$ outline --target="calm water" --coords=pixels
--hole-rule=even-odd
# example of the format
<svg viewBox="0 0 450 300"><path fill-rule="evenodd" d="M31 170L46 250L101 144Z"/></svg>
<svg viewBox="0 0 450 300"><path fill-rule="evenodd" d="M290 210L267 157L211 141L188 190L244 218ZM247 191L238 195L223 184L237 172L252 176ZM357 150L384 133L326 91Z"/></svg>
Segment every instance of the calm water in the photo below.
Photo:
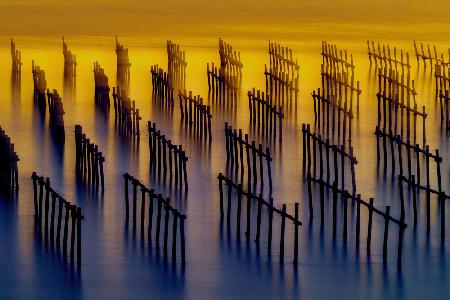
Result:
<svg viewBox="0 0 450 300"><path fill-rule="evenodd" d="M363 7L356 2L322 5L309 1L299 4L283 1L277 6L266 0L259 5L214 2L206 8L200 1L157 3L148 8L141 0L128 4L106 1L76 5L47 1L43 5L28 1L0 2L3 25L0 29L0 124L11 137L21 160L19 166L21 188L17 202L0 201L0 299L49 298L53 299L106 298L112 299L171 298L206 299L229 298L287 298L326 299L340 295L343 299L362 298L446 299L450 297L449 237L443 244L439 238L440 208L434 198L431 203L431 235L427 238L425 232L425 197L419 200L419 225L415 233L410 225L405 233L402 271L396 269L396 229L391 228L388 263L384 268L382 262L383 220L375 217L371 257L366 256L364 242L358 255L354 246L354 211L349 210L351 230L346 248L340 238L333 244L331 236L331 215L328 207L324 234L320 233L319 218L308 224L307 196L301 172L301 123L312 123L314 119L311 92L320 86L320 39L326 38L353 53L356 66L356 79L361 81L362 94L360 112L353 121L353 146L359 162L356 168L358 191L365 198L374 197L377 208L390 203L394 217L399 215L397 182L377 171L375 140L377 80L374 69L370 69L365 46L365 39L382 39L413 54L413 39L428 41L438 46L438 51L445 52L450 43L442 40L449 34L449 23L435 15L449 9L445 2L425 7L421 1L392 3L371 1ZM220 227L217 174L225 170L223 122L227 121L237 128L251 133L246 92L253 87L264 89L264 64L268 62L267 44L269 39L280 41L292 48L300 63L300 95L297 109L284 120L284 138L282 147L273 147L274 202L277 207L286 202L291 213L295 202L300 202L301 219L305 221L300 230L299 266L295 270L291 264L292 246L289 238L286 247L286 262L280 265L276 241L271 259L267 258L265 245L258 251L253 242L237 241L234 235L228 236ZM171 38L185 49L188 63L186 88L208 99L206 62L219 62L217 36L223 36L240 51L244 65L241 97L235 110L228 111L213 105L213 143L209 148L195 140L181 127L177 100L172 117L152 103L150 65L157 64L167 68L166 39ZM149 119L154 121L173 142L183 145L188 155L189 195L173 194L168 188L152 183L149 173L148 137L145 130L138 145L125 142L114 126L114 112L107 116L95 109L94 100L93 61L99 61L113 86L116 76L114 34L129 48L131 67L130 95L143 115L141 130ZM124 226L123 172L128 172L173 198L174 204L187 214L187 266L165 266L147 243L128 235ZM50 177L56 190L83 208L86 218L83 227L83 264L81 276L74 275L36 240L34 233L31 171ZM75 183L75 150L73 129L75 124L81 124L84 130L106 155L105 171L106 189L103 196L89 194ZM62 94L65 112L66 142L61 152L49 133L48 118L43 122L33 105L31 59L45 70L48 87L57 89ZM449 190L448 140L439 123L439 107L434 99L434 78L429 70L418 69L412 59L418 103L427 107L427 141L431 149L439 148L444 157L442 169L444 189ZM60 37L63 33L78 62L76 89L71 90L63 85L63 57ZM9 38L12 34L22 54L22 79L19 93L12 88ZM407 193L407 224L412 223L412 205ZM364 241L367 216L363 214L362 240ZM384 24L376 23L378 17L373 11L385 9L379 18ZM124 16L124 22L115 21L117 16ZM188 16L198 14L195 22ZM312 18L322 10L321 18ZM448 216L450 212L448 203L445 208ZM288 237L293 229L287 226Z"/></svg>

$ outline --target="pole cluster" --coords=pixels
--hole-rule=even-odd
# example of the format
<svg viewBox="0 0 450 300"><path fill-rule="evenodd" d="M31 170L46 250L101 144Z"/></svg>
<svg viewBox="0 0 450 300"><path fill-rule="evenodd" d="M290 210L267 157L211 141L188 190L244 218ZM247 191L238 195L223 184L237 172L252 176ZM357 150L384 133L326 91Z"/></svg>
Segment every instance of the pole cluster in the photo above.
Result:
<svg viewBox="0 0 450 300"><path fill-rule="evenodd" d="M245 170L247 171L247 182L248 190L251 191L252 182L253 184L254 190L259 183L261 191L263 189L265 174L267 171L267 179L268 177L270 192L272 189L272 176L271 167L272 157L269 148L263 149L262 144L256 145L255 141L249 141L248 133L243 136L241 128L239 131L230 127L226 121L224 130L226 143L227 170L228 168L238 174L240 168L241 182L243 181ZM264 168L265 170L264 164L266 164L267 170L265 173Z"/></svg>
<svg viewBox="0 0 450 300"><path fill-rule="evenodd" d="M283 108L282 106L277 107L273 101L272 97L268 94L265 94L259 90L255 91L255 87L253 90L248 92L249 105L250 119L250 123L259 133L265 137L276 139L278 133L279 142L282 143L282 131L283 125L282 121L284 117ZM278 124L278 131L277 128L277 122Z"/></svg>
<svg viewBox="0 0 450 300"><path fill-rule="evenodd" d="M261 243L262 230L266 230L268 256L272 256L272 245L273 233L274 215L280 219L279 252L280 262L284 262L286 221L290 221L294 226L294 237L293 264L298 265L298 228L302 223L299 219L299 203L295 203L295 215L293 216L287 213L286 204L283 204L281 209L273 206L271 198L270 201L264 200L261 194L257 195L251 193L244 190L242 184L237 184L219 172L218 178L220 195L220 210L221 224L223 221L226 209L227 229L231 233L232 216L231 218L232 210L236 215L235 219L236 235L240 240L241 228L242 205L246 205L246 214L245 226L245 235L247 240L251 239L252 219L252 212L254 215L254 210L252 210L252 201L257 208L255 240L258 250ZM237 192L237 204L232 203L232 198L233 191ZM268 215L268 226L263 225L263 215ZM224 188L224 183L226 186L226 192ZM225 204L224 197L227 199Z"/></svg>
<svg viewBox="0 0 450 300"><path fill-rule="evenodd" d="M64 66L64 78L66 83L75 83L76 73L77 64L76 57L69 49L63 37L62 39L63 45Z"/></svg>
<svg viewBox="0 0 450 300"><path fill-rule="evenodd" d="M269 41L269 55L270 61L269 70L265 64L266 94L271 96L273 105L286 107L291 110L293 102L296 110L299 90L299 72L300 66L297 60L293 58L292 49L281 45L275 42Z"/></svg>
<svg viewBox="0 0 450 300"><path fill-rule="evenodd" d="M373 217L374 213L384 219L383 250L383 264L387 263L389 228L390 223L398 224L398 233L397 262L398 266L401 266L403 247L403 241L404 231L407 227L404 214L398 220L390 215L390 206L386 205L384 212L374 206L374 199L370 198L369 202L362 200L360 194L355 195L350 193L346 190L338 188L337 182L330 184L322 179L316 179L308 175L307 179L308 187L308 195L310 204L313 204L313 196L311 187L312 183L319 184L320 188L321 229L324 229L324 212L325 208L324 201L325 188L332 191L332 213L333 239L336 238L338 216L337 211L338 207L342 208L341 214L342 220L342 238L345 244L348 239L348 205L349 199L352 204L356 204L355 240L357 250L359 252L361 232L361 206L367 207L367 230L366 249L369 257L371 253L371 241L373 222ZM337 202L339 193L341 196L341 206ZM312 215L313 211L310 207L310 220L312 220Z"/></svg>
<svg viewBox="0 0 450 300"><path fill-rule="evenodd" d="M33 97L34 99L34 103L39 109L39 110L45 114L46 108L46 104L47 100L46 97L47 83L45 77L45 71L43 70L38 66L34 64L34 59L32 62L32 71L34 87Z"/></svg>
<svg viewBox="0 0 450 300"><path fill-rule="evenodd" d="M163 69L158 67L158 65L151 66L152 84L152 91L153 99L156 99L160 106L170 109L173 109L174 103L174 88L170 80L169 76Z"/></svg>
<svg viewBox="0 0 450 300"><path fill-rule="evenodd" d="M377 69L386 67L390 69L395 69L396 71L400 67L403 73L404 68L411 69L411 66L409 58L409 53L400 49L400 54L397 58L397 49L394 45L391 52L391 48L389 44L380 44L379 41L376 48L375 46L375 42L367 40L368 55L369 57L370 65L372 65L372 59Z"/></svg>
<svg viewBox="0 0 450 300"><path fill-rule="evenodd" d="M174 176L175 186L178 186L181 191L183 184L187 192L188 188L188 183L186 162L189 160L181 145L175 145L163 134L156 128L156 124L148 121L149 144L150 152L150 169L153 176L157 176L158 180L160 180L162 175L164 183L169 175L169 181L171 184Z"/></svg>
<svg viewBox="0 0 450 300"><path fill-rule="evenodd" d="M303 174L307 174L308 177L324 179L328 185L334 182L340 185L343 190L346 188L345 182L346 174L350 168L352 194L356 195L356 184L355 167L358 162L356 158L353 154L353 149L350 145L349 152L346 152L344 145L335 145L330 143L328 139L323 140L321 135L311 132L310 125L308 124L302 124L303 148Z"/></svg>
<svg viewBox="0 0 450 300"><path fill-rule="evenodd" d="M100 107L103 112L108 112L110 107L110 98L109 94L110 90L108 82L108 78L103 69L98 62L94 62L94 69L95 95L95 104Z"/></svg>
<svg viewBox="0 0 450 300"><path fill-rule="evenodd" d="M14 148L14 144L12 143L10 138L0 126L0 191L6 194L10 195L13 191L17 191L19 189L18 174L18 164L19 158Z"/></svg>
<svg viewBox="0 0 450 300"><path fill-rule="evenodd" d="M203 140L208 141L212 141L211 122L212 116L211 111L209 105L203 105L203 99L199 96L192 96L192 90L187 95L186 91L183 92L179 89L180 110L181 118L182 125L184 123L185 126L189 126L189 129L194 131L196 137L198 137Z"/></svg>
<svg viewBox="0 0 450 300"><path fill-rule="evenodd" d="M432 65L439 63L440 59L438 56L437 52L436 47L435 45L432 46L433 50L433 54L430 48L430 44L427 44L427 50L428 51L424 50L424 46L422 42L420 44L420 50L415 40L414 41L414 46L415 54L417 61L417 63L420 67L420 60L422 60L425 69L427 66L427 61L428 61L431 68L434 66ZM450 51L449 53L449 59L450 57ZM443 55L442 58L443 60Z"/></svg>
<svg viewBox="0 0 450 300"><path fill-rule="evenodd" d="M416 143L417 139L417 120L419 116L422 120L422 137L424 146L426 142L426 121L427 115L425 105L420 112L415 97L417 94L414 87L414 81L410 79L409 71L406 75L392 69L388 71L386 67L384 69L379 69L378 80L379 90L377 94L378 106L378 126L387 131L392 131L394 135L399 134Z"/></svg>
<svg viewBox="0 0 450 300"><path fill-rule="evenodd" d="M39 237L43 236L46 244L49 243L51 247L56 247L58 255L62 255L63 261L67 263L68 255L70 264L73 267L75 263L75 252L76 254L77 266L79 270L81 266L81 221L85 219L80 208L66 200L61 196L51 187L49 178L42 177L33 172L31 178L33 180L34 200L35 218L36 230ZM69 233L70 235L70 245L68 245L69 241Z"/></svg>
<svg viewBox="0 0 450 300"><path fill-rule="evenodd" d="M82 181L89 185L90 185L97 189L101 186L102 192L104 189L104 166L105 158L102 153L98 149L98 145L91 143L89 138L84 134L80 125L75 125L75 136L76 158L76 175L77 179Z"/></svg>
<svg viewBox="0 0 450 300"><path fill-rule="evenodd" d="M59 143L63 144L65 140L64 117L65 112L63 106L62 100L55 88L52 93L48 88L47 90L47 96L49 108L49 122L52 132L56 138Z"/></svg>
<svg viewBox="0 0 450 300"><path fill-rule="evenodd" d="M20 88L21 78L21 69L22 65L21 56L21 51L18 50L14 41L11 38L10 42L10 46L12 61L12 81L13 87L18 88Z"/></svg>
<svg viewBox="0 0 450 300"><path fill-rule="evenodd" d="M450 69L449 64L436 64L435 69L434 75L436 83L436 97L439 101L440 106L441 122L445 122L445 126L447 130L450 130L449 104L450 100L449 89L450 91Z"/></svg>
<svg viewBox="0 0 450 300"><path fill-rule="evenodd" d="M227 43L223 40L219 38L219 45L220 67L216 67L213 62L211 65L211 70L208 62L207 65L207 75L209 92L212 92L215 99L220 100L224 103L229 102L235 103L238 98L242 79L242 71L243 65L240 58L240 52L236 52L231 45Z"/></svg>
<svg viewBox="0 0 450 300"><path fill-rule="evenodd" d="M128 49L118 42L117 35L116 38L116 51L115 49L117 60L117 82L120 87L124 90L128 90L130 79L130 69L131 63L129 62Z"/></svg>
<svg viewBox="0 0 450 300"><path fill-rule="evenodd" d="M132 217L132 225L133 235L136 234L137 223L139 223L138 218L140 218L140 235L143 240L147 226L147 237L150 242L156 241L156 248L159 254L161 235L163 235L163 255L164 261L168 261L169 252L168 248L169 238L172 240L171 255L172 264L177 262L177 247L178 231L179 229L180 249L181 262L184 266L186 262L185 247L185 225L186 215L181 213L178 209L174 208L170 203L170 198L164 198L161 194L157 194L154 190L147 187L137 179L127 173L123 174L125 181L125 197L126 219L126 226L128 226L130 214ZM132 212L130 213L130 194L132 195ZM169 229L169 224L172 224L172 230ZM138 197L138 190L141 194L141 197ZM138 202L140 202L140 213L139 211ZM130 183L132 192L130 192ZM164 226L163 230L160 226Z"/></svg>
<svg viewBox="0 0 450 300"><path fill-rule="evenodd" d="M115 89L113 86L113 93L115 118L115 124L117 128L127 136L135 138L138 140L140 139L140 131L139 122L142 118L140 115L139 109L137 109L135 104L135 100L131 100L123 89L122 91L118 85Z"/></svg>
<svg viewBox="0 0 450 300"><path fill-rule="evenodd" d="M186 77L186 70L187 64L185 56L185 51L181 50L179 45L176 44L169 40L167 42L168 68L168 73L169 79L173 86L181 89L185 89Z"/></svg>

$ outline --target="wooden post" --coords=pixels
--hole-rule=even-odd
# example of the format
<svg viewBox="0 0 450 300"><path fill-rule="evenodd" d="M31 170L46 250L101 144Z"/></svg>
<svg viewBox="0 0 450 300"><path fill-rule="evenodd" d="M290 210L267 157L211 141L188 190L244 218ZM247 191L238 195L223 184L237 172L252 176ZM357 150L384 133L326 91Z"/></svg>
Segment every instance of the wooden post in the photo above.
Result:
<svg viewBox="0 0 450 300"><path fill-rule="evenodd" d="M177 226L178 214L179 214L178 210L175 209L173 213L173 219L172 238L172 262L175 263L176 261L177 251L176 253L177 235Z"/></svg>
<svg viewBox="0 0 450 300"><path fill-rule="evenodd" d="M386 206L385 219L384 233L383 244L383 263L385 264L387 261L387 247L389 228L389 224L390 210L390 206Z"/></svg>
<svg viewBox="0 0 450 300"><path fill-rule="evenodd" d="M322 230L324 226L324 184L323 180L320 179L319 181L320 187L320 203L321 217L320 224Z"/></svg>
<svg viewBox="0 0 450 300"><path fill-rule="evenodd" d="M348 216L347 218L348 212L348 208L347 210L348 204L348 194L346 190L343 190L342 195L342 200L344 201L343 206L343 219L344 217L343 224L343 238L344 242L347 242L347 222Z"/></svg>
<svg viewBox="0 0 450 300"><path fill-rule="evenodd" d="M260 236L261 222L261 213L262 203L261 199L262 195L260 194L257 199L258 203L257 210L257 229L255 241L259 247Z"/></svg>
<svg viewBox="0 0 450 300"><path fill-rule="evenodd" d="M283 204L282 206L281 225L280 244L280 262L283 262L284 260L284 242L285 228L286 210L286 204Z"/></svg>
<svg viewBox="0 0 450 300"><path fill-rule="evenodd" d="M185 239L184 222L185 216L180 216L180 227L181 245L181 250L182 264L184 265L186 264L185 253Z"/></svg>
<svg viewBox="0 0 450 300"><path fill-rule="evenodd" d="M133 226L133 233L135 233L136 227L136 217L137 211L136 213L137 207L137 183L135 179L132 179L133 191L133 214L132 218Z"/></svg>
<svg viewBox="0 0 450 300"><path fill-rule="evenodd" d="M369 201L369 208L368 206L369 213L368 224L367 243L367 253L370 254L371 248L371 243L372 225L373 213L374 205L373 207L374 198L370 198Z"/></svg>
<svg viewBox="0 0 450 300"><path fill-rule="evenodd" d="M359 194L357 194L357 199L356 197L357 204L357 208L356 225L356 248L359 249L360 239L360 224L361 214L360 210L361 204L361 195Z"/></svg>
<svg viewBox="0 0 450 300"><path fill-rule="evenodd" d="M240 237L240 232L241 214L241 209L242 203L241 205L242 197L242 193L243 191L242 184L239 184L238 187L238 195L237 212L237 217L236 230L236 234L239 239Z"/></svg>
<svg viewBox="0 0 450 300"><path fill-rule="evenodd" d="M232 188L233 187L232 184L233 184L231 180L226 180L227 186L227 192L228 190L227 196L228 194L227 201L227 226L228 232L229 232L231 225L231 206Z"/></svg>
<svg viewBox="0 0 450 300"><path fill-rule="evenodd" d="M247 204L246 221L246 234L247 240L250 236L251 226L251 202L252 198L251 193L249 190L247 193Z"/></svg>
<svg viewBox="0 0 450 300"><path fill-rule="evenodd" d="M311 183L312 179L310 174L308 171L307 176L307 185L308 189L309 205L309 217L311 223L313 219L313 210L312 193Z"/></svg>
<svg viewBox="0 0 450 300"><path fill-rule="evenodd" d="M123 175L125 180L125 196L126 214L126 224L128 224L129 218L129 200L128 183L128 178L129 174L127 173L126 173Z"/></svg>
<svg viewBox="0 0 450 300"><path fill-rule="evenodd" d="M223 199L223 174L221 173L220 172L218 177L219 181L219 185L220 203L220 213L221 221L222 221L224 216Z"/></svg>
<svg viewBox="0 0 450 300"><path fill-rule="evenodd" d="M141 221L140 219L141 226L140 224L141 230L141 239L142 237L143 239L145 230L144 231L145 225L145 198L146 190L144 186L142 184L141 188L141 192L142 196L141 201Z"/></svg>
<svg viewBox="0 0 450 300"><path fill-rule="evenodd" d="M81 267L81 222L83 218L81 212L81 208L77 207L76 212L77 230L76 228L77 238L77 264L79 270Z"/></svg>
<svg viewBox="0 0 450 300"><path fill-rule="evenodd" d="M163 248L164 252L164 260L167 261L168 251L168 235L169 227L168 229L169 221L169 214L170 210L169 207L170 199L168 198L167 197L164 206L165 211L164 228L164 238L163 242L164 242Z"/></svg>
<svg viewBox="0 0 450 300"><path fill-rule="evenodd" d="M299 203L296 202L295 205L295 224L294 235L295 233L294 240L294 265L297 265L298 263L298 234L299 210Z"/></svg>
<svg viewBox="0 0 450 300"><path fill-rule="evenodd" d="M160 194L157 195L158 209L157 213L156 236L156 244L159 250L160 233L161 219L161 210L163 202L162 195Z"/></svg>

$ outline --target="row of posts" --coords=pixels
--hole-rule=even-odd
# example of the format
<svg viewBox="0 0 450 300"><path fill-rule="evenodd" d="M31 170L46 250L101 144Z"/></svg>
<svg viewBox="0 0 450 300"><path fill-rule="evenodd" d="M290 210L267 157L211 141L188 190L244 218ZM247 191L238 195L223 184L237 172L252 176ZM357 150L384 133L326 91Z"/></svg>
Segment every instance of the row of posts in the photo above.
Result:
<svg viewBox="0 0 450 300"><path fill-rule="evenodd" d="M121 90L118 85L115 89L113 86L113 93L115 118L116 126L123 132L127 135L139 139L140 135L140 131L139 122L142 118L140 115L140 111L136 108L135 101L130 99L126 94L124 90Z"/></svg>
<svg viewBox="0 0 450 300"><path fill-rule="evenodd" d="M294 265L298 265L298 227L303 224L299 221L299 203L295 203L295 215L293 216L287 213L285 203L280 210L272 205L273 200L267 201L263 199L261 194L255 195L250 192L244 190L242 184L236 184L230 179L219 173L218 177L220 197L220 210L221 222L223 222L226 210L227 228L230 233L231 221L231 211L233 206L235 207L236 217L236 235L240 239L241 225L241 213L246 199L246 225L245 234L247 239L250 239L251 234L252 202L256 200L257 210L256 223L255 242L259 248L261 237L261 230L267 229L267 245L268 254L270 257L272 252L273 222L274 214L281 219L279 248L280 262L284 262L285 244L285 239L286 221L291 221L294 226L294 256L293 261ZM262 221L263 208L265 208L268 214L268 226L263 226ZM233 190L237 191L238 197L236 205L232 205L232 194ZM224 197L227 197L226 207ZM226 184L227 190L223 189Z"/></svg>
<svg viewBox="0 0 450 300"><path fill-rule="evenodd" d="M33 172L31 179L33 180L34 200L35 217L37 233L41 236L43 235L46 242L50 242L51 247L55 246L59 254L62 246L62 254L64 261L67 261L68 251L69 227L70 229L70 249L69 260L72 267L75 262L75 254L76 252L78 270L81 266L81 221L85 219L80 208L66 200L61 196L51 187L49 178L42 177ZM61 242L61 232L62 234L62 245Z"/></svg>
<svg viewBox="0 0 450 300"><path fill-rule="evenodd" d="M272 102L272 98L270 94L265 94L259 90L255 91L254 87L253 90L248 92L249 105L250 119L250 124L266 137L268 136L276 139L278 131L278 135L279 141L281 144L282 140L283 125L282 121L284 117L283 108L282 106L276 107ZM277 129L277 120L278 122L278 130Z"/></svg>
<svg viewBox="0 0 450 300"><path fill-rule="evenodd" d="M203 105L203 99L199 96L193 96L190 90L188 95L180 90L179 93L180 106L181 122L189 126L190 130L192 128L200 139L204 139L210 141L212 140L211 123L212 116L211 111L209 105Z"/></svg>
<svg viewBox="0 0 450 300"><path fill-rule="evenodd" d="M163 229L163 257L166 262L168 259L168 241L170 232L169 223L172 223L172 246L171 253L172 263L176 263L177 257L177 232L179 229L180 241L180 252L182 265L186 263L185 250L185 229L184 224L186 216L170 204L170 198L164 198L161 194L157 194L154 190L147 187L137 179L127 173L124 174L125 184L125 197L126 219L126 226L128 226L130 213L132 217L132 224L133 234L135 234L138 221L140 217L140 230L141 238L145 238L145 231L147 227L147 238L151 243L153 234L156 241L156 246L159 252L162 221L164 218ZM131 205L131 214L130 211L130 183L132 196ZM139 198L140 198L140 213L138 206ZM138 198L138 190L142 195ZM145 221L147 218L147 225Z"/></svg>
<svg viewBox="0 0 450 300"><path fill-rule="evenodd" d="M186 190L188 190L188 182L186 165L188 158L181 145L175 145L163 134L156 128L156 124L148 120L149 145L150 151L150 168L153 174L157 175L158 179L164 178L163 179L165 183L167 176L169 176L169 182L172 183L173 174L175 178L175 185L179 185L181 191L183 184Z"/></svg>
<svg viewBox="0 0 450 300"><path fill-rule="evenodd" d="M0 189L3 193L8 194L19 189L18 174L18 164L19 158L16 152L15 153L14 145L11 141L10 137L6 133L4 129L0 127Z"/></svg>
<svg viewBox="0 0 450 300"><path fill-rule="evenodd" d="M325 189L332 190L332 209L333 239L336 239L337 223L337 202L338 194L340 194L342 203L343 233L343 240L346 244L348 237L348 200L351 200L352 204L356 203L356 222L355 235L356 249L359 250L360 243L361 223L361 206L366 207L368 212L367 225L367 252L370 256L371 248L371 242L373 219L374 213L384 219L383 250L383 263L386 264L387 260L387 256L389 233L389 227L390 223L398 224L399 228L397 255L397 263L400 268L401 264L403 247L403 241L404 231L407 227L404 214L400 219L393 218L390 213L390 206L387 205L384 212L374 206L374 199L370 198L369 202L362 200L360 194L355 195L350 193L344 189L339 189L337 181L330 184L321 179L315 179L308 172L307 178L310 213L313 214L312 183L319 184L320 190L320 200L321 228L324 229ZM310 220L312 220L312 215L310 215ZM401 200L404 201L403 197Z"/></svg>
<svg viewBox="0 0 450 300"><path fill-rule="evenodd" d="M248 133L243 136L241 128L239 131L230 127L226 121L224 130L226 142L226 148L227 166L237 174L240 168L241 181L242 179L243 181L245 169L247 169L247 183L250 192L252 181L255 188L258 182L262 190L264 183L265 174L264 169L264 159L267 166L267 174L269 181L269 187L272 191L272 176L271 167L272 157L269 148L263 149L262 144L256 145L255 141L249 141Z"/></svg>
<svg viewBox="0 0 450 300"><path fill-rule="evenodd" d="M104 191L104 166L105 158L102 153L98 149L98 145L91 143L89 138L83 133L81 125L75 125L75 136L76 158L76 174L77 178L98 189L99 185Z"/></svg>

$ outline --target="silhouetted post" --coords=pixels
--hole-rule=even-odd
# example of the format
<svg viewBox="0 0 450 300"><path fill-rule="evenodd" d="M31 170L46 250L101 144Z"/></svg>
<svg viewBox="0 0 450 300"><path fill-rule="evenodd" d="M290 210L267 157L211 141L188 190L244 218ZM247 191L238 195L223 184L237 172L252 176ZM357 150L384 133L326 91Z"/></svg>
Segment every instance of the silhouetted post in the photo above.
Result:
<svg viewBox="0 0 450 300"><path fill-rule="evenodd" d="M286 210L286 204L283 204L282 206L281 225L280 244L280 262L283 262L284 260L284 242L285 228Z"/></svg>
<svg viewBox="0 0 450 300"><path fill-rule="evenodd" d="M257 210L257 229L255 241L259 247L260 236L261 222L261 213L262 203L262 195L260 194L257 199L258 203Z"/></svg>
<svg viewBox="0 0 450 300"><path fill-rule="evenodd" d="M440 193L442 192L441 177L441 170L440 165L442 161L442 159L439 155L439 149L436 149L435 158L437 171L438 189L438 193Z"/></svg>
<svg viewBox="0 0 450 300"><path fill-rule="evenodd" d="M169 227L168 229L169 221L169 214L170 210L169 207L170 199L168 198L166 198L166 202L164 206L165 211L164 224L164 243L163 247L164 251L164 258L165 262L167 260L168 252L168 235Z"/></svg>
<svg viewBox="0 0 450 300"><path fill-rule="evenodd" d="M321 215L321 219L320 224L322 230L324 226L324 184L323 180L321 180L319 181L320 187L320 205Z"/></svg>
<svg viewBox="0 0 450 300"><path fill-rule="evenodd" d="M224 216L223 199L223 174L221 173L220 172L218 177L219 181L219 185L220 203L220 211L221 221L222 221Z"/></svg>
<svg viewBox="0 0 450 300"><path fill-rule="evenodd" d="M181 246L181 251L182 263L183 265L186 264L185 253L185 236L184 225L184 221L185 217L184 216L180 216L180 228Z"/></svg>
<svg viewBox="0 0 450 300"><path fill-rule="evenodd" d="M269 206L268 208L269 212L269 218L268 235L268 254L270 257L271 253L272 241L273 217L273 207Z"/></svg>
<svg viewBox="0 0 450 300"><path fill-rule="evenodd" d="M32 175L33 184L34 198L34 203L35 215L34 213L35 220L38 218L39 214L38 203L37 186L37 176L35 172L33 172Z"/></svg>
<svg viewBox="0 0 450 300"><path fill-rule="evenodd" d="M104 169L103 164L105 160L102 154L102 152L98 152L99 160L100 176L102 191L104 188Z"/></svg>
<svg viewBox="0 0 450 300"><path fill-rule="evenodd" d="M144 186L142 184L141 187L141 197L142 195L141 202L141 218L140 222L141 232L141 238L145 237L144 236L145 220L145 197L146 191Z"/></svg>
<svg viewBox="0 0 450 300"><path fill-rule="evenodd" d="M333 238L334 240L336 236L337 214L337 193L338 195L337 186L337 181L334 181L333 184L333 194L332 205L333 213L332 217L333 225Z"/></svg>
<svg viewBox="0 0 450 300"><path fill-rule="evenodd" d="M389 228L389 224L390 210L390 206L386 206L385 219L384 233L383 244L383 263L386 263L387 261L387 247Z"/></svg>
<svg viewBox="0 0 450 300"><path fill-rule="evenodd" d="M361 195L359 194L357 194L357 199L356 197L357 205L357 209L356 226L356 248L359 249L360 239L360 218L361 214L360 210L361 202Z"/></svg>
<svg viewBox="0 0 450 300"><path fill-rule="evenodd" d="M399 135L397 135L396 138L398 147L398 151L399 165L400 175L403 175L403 168L402 151L402 143L401 139ZM391 158L394 159L394 158L395 157Z"/></svg>
<svg viewBox="0 0 450 300"><path fill-rule="evenodd" d="M257 183L257 173L256 156L256 148L255 141L252 141L251 148L252 148L253 164L253 182L255 186Z"/></svg>
<svg viewBox="0 0 450 300"><path fill-rule="evenodd" d="M75 246L76 232L76 206L74 205L72 206L71 207L71 224L72 222L71 231L71 236L70 255L70 264L73 265L74 263Z"/></svg>
<svg viewBox="0 0 450 300"><path fill-rule="evenodd" d="M311 181L312 179L310 174L308 171L307 176L307 185L308 189L309 205L309 213L310 223L313 219L313 209L312 194Z"/></svg>
<svg viewBox="0 0 450 300"><path fill-rule="evenodd" d="M345 190L343 190L342 194L343 206L344 204L343 211L343 219L344 217L343 224L343 238L344 242L347 242L347 222L348 208L347 210L348 204L348 192Z"/></svg>
<svg viewBox="0 0 450 300"><path fill-rule="evenodd" d="M438 196L440 201L441 219L441 241L445 241L445 206L446 196L444 192L440 192Z"/></svg>
<svg viewBox="0 0 450 300"><path fill-rule="evenodd" d="M148 228L148 232L147 237L148 235L148 239L151 243L152 235L153 216L153 209L155 194L153 188L149 193L149 197L150 201L149 205L149 209Z"/></svg>
<svg viewBox="0 0 450 300"><path fill-rule="evenodd" d="M374 207L373 206L374 199L372 198L370 198L369 203L369 208L368 206L369 212L368 224L367 243L367 250L368 254L370 254L371 244L372 226L373 212Z"/></svg>
<svg viewBox="0 0 450 300"><path fill-rule="evenodd" d="M261 182L261 186L264 186L264 179L263 162L263 155L264 153L262 149L262 144L259 144L258 152L259 160L260 174Z"/></svg>
<svg viewBox="0 0 450 300"><path fill-rule="evenodd" d="M271 166L271 160L270 152L269 148L266 148L266 156L268 171L269 183L269 187L271 191L272 189L272 183Z"/></svg>
<svg viewBox="0 0 450 300"><path fill-rule="evenodd" d="M427 221L427 234L429 234L430 230L430 183L430 172L429 153L429 146L427 145L425 150L426 166L426 181L427 179L426 188L426 203Z"/></svg>
<svg viewBox="0 0 450 300"><path fill-rule="evenodd" d="M239 184L238 187L238 198L237 215L236 232L238 239L240 236L240 232L241 214L241 209L242 203L241 205L242 197L243 188L242 190L242 184Z"/></svg>
<svg viewBox="0 0 450 300"><path fill-rule="evenodd" d="M126 222L128 225L129 217L129 197L128 186L128 182L129 174L127 173L124 174L125 184L125 196L126 214Z"/></svg>
<svg viewBox="0 0 450 300"><path fill-rule="evenodd" d="M67 248L68 230L69 220L70 204L67 202L65 202L65 216L64 225L63 244L63 255L64 261L66 261L67 255Z"/></svg>
<svg viewBox="0 0 450 300"><path fill-rule="evenodd" d="M39 227L41 231L42 216L43 202L43 195L44 195L43 191L44 185L44 181L41 179L38 180L39 186L39 219L38 217L39 223Z"/></svg>
<svg viewBox="0 0 450 300"><path fill-rule="evenodd" d="M248 191L247 196L247 204L246 221L246 234L247 240L250 236L251 226L251 200L252 198L251 193L252 192Z"/></svg>
<svg viewBox="0 0 450 300"><path fill-rule="evenodd" d="M404 218L405 216L405 210L404 199L403 186L402 181L403 183L401 176L399 176L399 191L400 195L401 209L401 218Z"/></svg>
<svg viewBox="0 0 450 300"><path fill-rule="evenodd" d="M76 231L77 235L77 264L79 270L81 266L81 223L82 219L81 208L78 207L76 211L77 227Z"/></svg>
<svg viewBox="0 0 450 300"><path fill-rule="evenodd" d="M303 168L303 174L305 174L306 170L306 130L304 122L302 125L302 136L303 144L302 142L303 150L303 164L302 162Z"/></svg>
<svg viewBox="0 0 450 300"><path fill-rule="evenodd" d="M175 209L173 213L173 219L172 238L172 262L175 263L177 254L176 252L177 236L177 228L178 224L177 224L179 212Z"/></svg>
<svg viewBox="0 0 450 300"><path fill-rule="evenodd" d="M297 265L298 263L298 226L299 219L299 203L295 203L295 224L294 235L295 233L294 240L294 265Z"/></svg>
<svg viewBox="0 0 450 300"><path fill-rule="evenodd" d="M227 180L227 188L228 193L227 202L227 227L228 231L230 230L231 222L231 206L232 188L232 182L231 180Z"/></svg>
<svg viewBox="0 0 450 300"><path fill-rule="evenodd" d="M64 203L64 200L60 197L58 197L58 213L57 226L56 241L56 245L59 251L60 243L60 235L61 229L62 215L62 211Z"/></svg>
<svg viewBox="0 0 450 300"><path fill-rule="evenodd" d="M161 220L161 215L162 201L163 201L162 196L163 195L159 194L157 196L158 207L157 216L156 233L156 244L159 249L160 232Z"/></svg>
<svg viewBox="0 0 450 300"><path fill-rule="evenodd" d="M249 192L251 189L251 172L250 153L250 145L248 139L248 134L245 134L245 138L244 143L246 151L247 170L247 174L248 180L247 179L248 187ZM243 176L243 174L240 175ZM242 163L243 165L243 160Z"/></svg>
<svg viewBox="0 0 450 300"><path fill-rule="evenodd" d="M136 229L136 224L137 206L137 181L133 179L132 178L133 192L133 228L133 233L135 233Z"/></svg>

